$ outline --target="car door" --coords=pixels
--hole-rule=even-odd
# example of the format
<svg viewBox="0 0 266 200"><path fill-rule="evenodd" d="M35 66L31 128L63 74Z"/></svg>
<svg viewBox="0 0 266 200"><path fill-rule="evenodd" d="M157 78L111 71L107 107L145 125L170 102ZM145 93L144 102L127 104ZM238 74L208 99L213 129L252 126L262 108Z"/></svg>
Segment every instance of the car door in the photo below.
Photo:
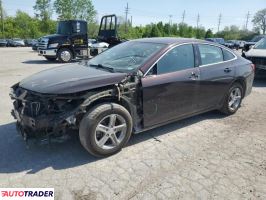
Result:
<svg viewBox="0 0 266 200"><path fill-rule="evenodd" d="M191 44L184 44L176 47L167 52L149 71L142 79L143 95L143 102L144 124L145 128L169 121L192 113L194 112L196 107L195 102L195 95L197 88L197 81L199 77L199 69L195 67L195 61L193 45Z"/></svg>
<svg viewBox="0 0 266 200"><path fill-rule="evenodd" d="M235 69L231 61L236 57L233 54L226 50L225 51L230 55L224 55L223 48L214 45L204 44L199 44L197 45L201 61L201 65L199 66L200 74L199 88L197 96L198 100L197 99L199 110L205 110L210 109L217 106L222 100L228 89L228 88L234 79Z"/></svg>
<svg viewBox="0 0 266 200"><path fill-rule="evenodd" d="M74 48L76 49L80 48L84 48L88 46L87 26L87 24L83 22L78 21L74 21L73 23L72 21L72 28L73 32L70 37L71 38L71 42Z"/></svg>

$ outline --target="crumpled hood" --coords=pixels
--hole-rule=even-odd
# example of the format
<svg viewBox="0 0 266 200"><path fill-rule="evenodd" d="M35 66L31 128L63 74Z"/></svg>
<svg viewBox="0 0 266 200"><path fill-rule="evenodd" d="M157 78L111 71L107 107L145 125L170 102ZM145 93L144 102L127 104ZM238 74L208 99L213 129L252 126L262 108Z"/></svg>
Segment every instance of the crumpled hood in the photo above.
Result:
<svg viewBox="0 0 266 200"><path fill-rule="evenodd" d="M33 75L23 80L19 84L19 86L25 89L40 93L51 94L67 94L79 92L115 84L123 80L127 75L126 73L114 73L97 69L90 67L88 67L82 64L69 64L63 66L57 67L40 72Z"/></svg>
<svg viewBox="0 0 266 200"><path fill-rule="evenodd" d="M246 57L266 57L266 49L253 49L255 48L251 49L247 52L245 54Z"/></svg>

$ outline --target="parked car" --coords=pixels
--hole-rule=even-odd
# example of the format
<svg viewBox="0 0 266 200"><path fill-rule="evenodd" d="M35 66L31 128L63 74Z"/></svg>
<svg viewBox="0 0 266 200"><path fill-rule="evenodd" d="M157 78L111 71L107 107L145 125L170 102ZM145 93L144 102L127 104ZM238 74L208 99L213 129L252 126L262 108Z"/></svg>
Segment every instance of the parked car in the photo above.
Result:
<svg viewBox="0 0 266 200"><path fill-rule="evenodd" d="M7 45L5 46L10 47L11 45L12 39L6 39L7 43Z"/></svg>
<svg viewBox="0 0 266 200"><path fill-rule="evenodd" d="M262 39L266 37L266 35L258 35L254 37L253 37L251 41L246 42L243 49L242 48L242 53L244 57L245 52L249 51L251 48L252 47L258 42Z"/></svg>
<svg viewBox="0 0 266 200"><path fill-rule="evenodd" d="M4 39L0 39L0 47L6 47L7 45L7 41Z"/></svg>
<svg viewBox="0 0 266 200"><path fill-rule="evenodd" d="M32 39L26 39L24 40L25 46L30 47L31 47L38 42L36 41L38 40Z"/></svg>
<svg viewBox="0 0 266 200"><path fill-rule="evenodd" d="M41 40L41 38L40 38L36 40L37 41L32 44L32 49L33 51L37 51L38 49L38 44Z"/></svg>
<svg viewBox="0 0 266 200"><path fill-rule="evenodd" d="M235 48L235 43L231 41L225 41L224 46L225 46L231 49Z"/></svg>
<svg viewBox="0 0 266 200"><path fill-rule="evenodd" d="M222 38L207 38L204 40L208 41L220 44L221 45L225 45L225 40Z"/></svg>
<svg viewBox="0 0 266 200"><path fill-rule="evenodd" d="M13 38L15 39L10 40L10 42L9 46L14 47L24 47L25 45L24 40L17 38Z"/></svg>
<svg viewBox="0 0 266 200"><path fill-rule="evenodd" d="M233 48L238 50L239 48L243 48L245 43L245 41L239 40L229 40L229 43L230 41L233 45Z"/></svg>
<svg viewBox="0 0 266 200"><path fill-rule="evenodd" d="M97 40L95 39L88 39L88 47L91 47L92 45L97 43Z"/></svg>
<svg viewBox="0 0 266 200"><path fill-rule="evenodd" d="M132 133L137 133L175 121L205 112L217 109L228 115L233 114L239 109L243 98L251 93L254 75L254 67L251 62L239 56L224 46L200 40L176 38L148 38L129 41L111 48L91 59L80 63L76 63L58 67L35 74L14 85L10 94L14 102L13 115L17 121L17 127L25 139L32 137L59 136L66 133L69 129L79 130L80 142L88 152L96 156L109 156L119 151L128 141Z"/></svg>
<svg viewBox="0 0 266 200"><path fill-rule="evenodd" d="M243 49L246 42L242 40L234 40L237 46L241 49Z"/></svg>
<svg viewBox="0 0 266 200"><path fill-rule="evenodd" d="M266 38L265 38L256 43L254 47L249 50L249 51L245 53L245 57L251 61L255 64L257 72L258 71L262 70L265 71L266 69Z"/></svg>

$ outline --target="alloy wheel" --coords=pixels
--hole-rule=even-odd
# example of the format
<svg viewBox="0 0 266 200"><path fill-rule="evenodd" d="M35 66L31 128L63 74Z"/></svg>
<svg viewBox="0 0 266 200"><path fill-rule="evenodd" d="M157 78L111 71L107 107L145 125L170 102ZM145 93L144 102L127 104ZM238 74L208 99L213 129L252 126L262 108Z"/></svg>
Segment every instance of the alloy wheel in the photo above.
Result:
<svg viewBox="0 0 266 200"><path fill-rule="evenodd" d="M242 93L240 89L241 88L236 87L238 88L235 88L231 91L228 102L228 108L232 111L233 111L237 110L240 105L242 97Z"/></svg>
<svg viewBox="0 0 266 200"><path fill-rule="evenodd" d="M116 114L112 114L107 116L106 116L100 121L96 127L95 132L95 141L98 147L105 150L109 150L119 146L126 136L127 128L126 120L120 115Z"/></svg>

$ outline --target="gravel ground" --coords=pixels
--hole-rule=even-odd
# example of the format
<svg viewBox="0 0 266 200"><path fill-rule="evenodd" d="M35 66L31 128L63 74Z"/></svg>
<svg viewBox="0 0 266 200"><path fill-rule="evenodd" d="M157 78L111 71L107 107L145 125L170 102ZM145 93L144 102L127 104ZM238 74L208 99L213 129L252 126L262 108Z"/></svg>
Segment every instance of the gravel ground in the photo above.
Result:
<svg viewBox="0 0 266 200"><path fill-rule="evenodd" d="M266 199L266 79L256 80L252 94L244 100L241 108L234 116L226 117L216 112L211 112L174 123L132 137L129 144L119 153L111 157L103 159L96 159L89 155L81 146L78 139L75 135L66 141L53 143L50 147L46 144L31 145L28 150L21 137L16 133L14 121L10 114L12 105L8 95L10 86L25 77L34 73L51 67L60 65L60 63L49 63L28 48L0 48L0 55L0 187L55 187L56 199L153 199Z"/></svg>

